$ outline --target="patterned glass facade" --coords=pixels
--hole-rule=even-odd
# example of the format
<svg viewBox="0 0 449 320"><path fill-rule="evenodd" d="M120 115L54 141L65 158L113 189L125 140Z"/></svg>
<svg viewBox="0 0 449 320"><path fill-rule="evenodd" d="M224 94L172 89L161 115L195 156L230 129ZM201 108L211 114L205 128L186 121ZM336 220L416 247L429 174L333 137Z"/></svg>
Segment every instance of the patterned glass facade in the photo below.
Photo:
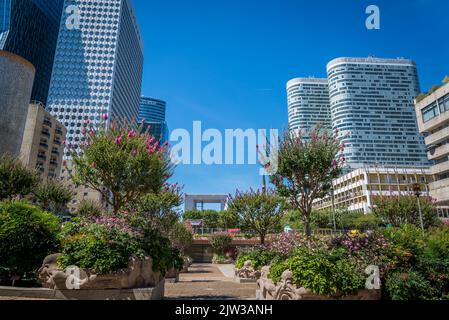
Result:
<svg viewBox="0 0 449 320"><path fill-rule="evenodd" d="M139 103L141 88L143 64L143 45L132 5L130 0L91 1L87 0L65 0L65 7L75 5L80 9L80 29L67 29L64 21L70 16L64 13L62 20L48 102L48 109L68 128L67 141L77 150L84 140L81 130L88 120L95 125L99 125L102 114L108 114L110 118L115 118L132 120L138 118Z"/></svg>
<svg viewBox="0 0 449 320"><path fill-rule="evenodd" d="M426 157L426 150L423 137L418 130L416 115L414 111L414 99L420 92L417 70L415 62L402 59L349 58L340 58L330 62L327 67L329 88L330 105L333 124L333 129L339 129L346 147L344 153L351 168L359 168L367 164L377 164L397 166L428 166L429 162Z"/></svg>
<svg viewBox="0 0 449 320"><path fill-rule="evenodd" d="M64 0L0 0L0 49L16 54L30 61L36 67L36 74L31 97L31 100L36 100L46 104L52 72L62 10Z"/></svg>
<svg viewBox="0 0 449 320"><path fill-rule="evenodd" d="M291 79L287 84L288 109L289 121L289 130L300 130L305 131L306 137L308 132L318 125L322 126L325 129L331 129L332 125L329 101L328 84L327 79L303 78Z"/></svg>

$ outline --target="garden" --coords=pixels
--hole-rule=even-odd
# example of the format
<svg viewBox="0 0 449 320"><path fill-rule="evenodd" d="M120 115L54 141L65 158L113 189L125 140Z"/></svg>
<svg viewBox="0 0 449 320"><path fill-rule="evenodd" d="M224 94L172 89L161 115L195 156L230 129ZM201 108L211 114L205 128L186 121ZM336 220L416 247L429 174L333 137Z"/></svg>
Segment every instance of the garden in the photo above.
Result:
<svg viewBox="0 0 449 320"><path fill-rule="evenodd" d="M59 180L42 180L35 171L24 167L19 160L4 156L0 162L0 277L2 285L28 286L42 286L64 290L67 282L58 281L59 277L67 280L72 275L66 272L75 266L82 271L74 283L83 288L130 289L157 286L168 273L176 273L183 269L186 259L183 253L192 240L192 235L180 220L180 216L176 208L182 203L181 186L168 184L173 172L167 145L159 145L159 141L143 130L143 125L129 124L121 125L105 116L103 128L95 129L88 121L83 129L84 139L81 150L71 149L73 165L72 181L77 185L87 186L103 195L112 210L107 210L98 203L88 202L81 203L78 211L73 214L70 222L62 223L61 216L67 215L66 205L73 199L73 191ZM109 282L104 281L110 276Z"/></svg>

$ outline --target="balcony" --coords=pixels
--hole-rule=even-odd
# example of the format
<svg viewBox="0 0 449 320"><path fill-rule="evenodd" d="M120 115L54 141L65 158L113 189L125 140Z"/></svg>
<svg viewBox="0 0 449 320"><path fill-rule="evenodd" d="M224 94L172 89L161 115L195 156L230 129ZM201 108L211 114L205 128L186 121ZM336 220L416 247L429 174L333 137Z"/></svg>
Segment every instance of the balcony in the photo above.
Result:
<svg viewBox="0 0 449 320"><path fill-rule="evenodd" d="M449 171L449 160L447 161L432 167L431 166L431 170L432 174L440 174Z"/></svg>
<svg viewBox="0 0 449 320"><path fill-rule="evenodd" d="M42 131L41 133L42 135L48 137L46 138L50 138L51 135L49 131Z"/></svg>
<svg viewBox="0 0 449 320"><path fill-rule="evenodd" d="M53 160L51 162L50 160L50 165L58 167L56 166L58 166L58 162Z"/></svg>
<svg viewBox="0 0 449 320"><path fill-rule="evenodd" d="M45 119L43 122L44 126L51 128L52 128L52 122L49 120Z"/></svg>
<svg viewBox="0 0 449 320"><path fill-rule="evenodd" d="M52 150L52 154L58 156L60 155L60 152L57 150Z"/></svg>
<svg viewBox="0 0 449 320"><path fill-rule="evenodd" d="M431 190L431 195L439 201L437 202L448 202L449 200L449 179L446 179L438 181L429 184L429 186Z"/></svg>
<svg viewBox="0 0 449 320"><path fill-rule="evenodd" d="M433 134L432 134L425 138L425 144L428 146L436 145L436 144L440 143L449 138L449 126L445 128Z"/></svg>
<svg viewBox="0 0 449 320"><path fill-rule="evenodd" d="M449 144L445 144L447 145L444 145L434 149L434 151L430 151L428 152L428 156L429 160L433 160L443 157L441 156L445 156L449 155Z"/></svg>
<svg viewBox="0 0 449 320"><path fill-rule="evenodd" d="M42 147L47 150L48 150L49 147L47 143L45 143L41 142L40 145Z"/></svg>
<svg viewBox="0 0 449 320"><path fill-rule="evenodd" d="M63 135L63 131L61 129L57 128L56 130L55 128L55 134L58 135Z"/></svg>
<svg viewBox="0 0 449 320"><path fill-rule="evenodd" d="M40 154L36 157L39 159L45 161L47 160L47 158L45 154Z"/></svg>
<svg viewBox="0 0 449 320"><path fill-rule="evenodd" d="M56 140L55 139L53 143L59 146L63 143L60 142L62 141Z"/></svg>

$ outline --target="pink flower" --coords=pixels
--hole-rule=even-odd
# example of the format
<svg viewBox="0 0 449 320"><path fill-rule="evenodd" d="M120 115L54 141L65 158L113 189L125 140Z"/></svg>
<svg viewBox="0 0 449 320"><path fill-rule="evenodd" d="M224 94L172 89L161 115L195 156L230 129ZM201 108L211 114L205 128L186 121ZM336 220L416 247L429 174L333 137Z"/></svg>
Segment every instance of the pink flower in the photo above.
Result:
<svg viewBox="0 0 449 320"><path fill-rule="evenodd" d="M96 167L97 169L97 163L94 161L91 165L91 167L95 169Z"/></svg>
<svg viewBox="0 0 449 320"><path fill-rule="evenodd" d="M86 124L90 124L90 120L88 120L90 119L86 120Z"/></svg>
<svg viewBox="0 0 449 320"><path fill-rule="evenodd" d="M137 156L138 152L138 150L134 149L132 152L133 157L134 156Z"/></svg>
<svg viewBox="0 0 449 320"><path fill-rule="evenodd" d="M132 130L128 132L128 138L132 138L136 137L136 132L133 130Z"/></svg>
<svg viewBox="0 0 449 320"><path fill-rule="evenodd" d="M81 131L82 135L85 136L87 132L87 131L84 127Z"/></svg>
<svg viewBox="0 0 449 320"><path fill-rule="evenodd" d="M115 144L119 146L121 145L122 141L122 136L120 136L115 139Z"/></svg>
<svg viewBox="0 0 449 320"><path fill-rule="evenodd" d="M105 113L102 118L103 118L104 121L108 120L108 115Z"/></svg>

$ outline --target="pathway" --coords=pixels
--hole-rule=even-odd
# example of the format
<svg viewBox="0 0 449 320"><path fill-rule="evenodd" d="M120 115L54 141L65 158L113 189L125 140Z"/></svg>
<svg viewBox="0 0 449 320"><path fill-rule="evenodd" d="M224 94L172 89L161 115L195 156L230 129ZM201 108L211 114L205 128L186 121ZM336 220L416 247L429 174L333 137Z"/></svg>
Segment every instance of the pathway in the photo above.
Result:
<svg viewBox="0 0 449 320"><path fill-rule="evenodd" d="M193 264L189 269L189 273L180 274L180 281L177 283L166 283L165 290L165 295L166 299L197 300L242 300L255 299L256 284L239 284L232 281L233 265L198 264Z"/></svg>

